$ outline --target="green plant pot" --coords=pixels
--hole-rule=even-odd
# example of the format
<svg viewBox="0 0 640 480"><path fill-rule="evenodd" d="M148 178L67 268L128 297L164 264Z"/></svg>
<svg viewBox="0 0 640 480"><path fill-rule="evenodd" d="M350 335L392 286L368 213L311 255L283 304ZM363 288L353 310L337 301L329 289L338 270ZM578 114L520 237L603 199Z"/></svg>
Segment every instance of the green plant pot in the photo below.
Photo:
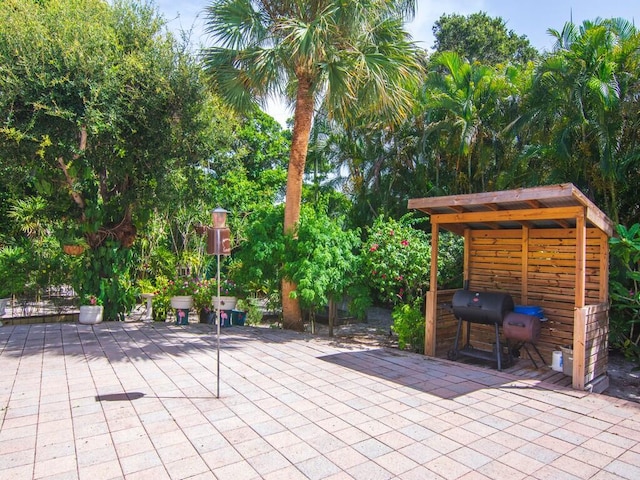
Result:
<svg viewBox="0 0 640 480"><path fill-rule="evenodd" d="M176 309L176 324L181 325L188 325L188 323L189 309Z"/></svg>
<svg viewBox="0 0 640 480"><path fill-rule="evenodd" d="M231 326L232 316L232 310L222 310L220 311L221 323L221 327L227 327Z"/></svg>
<svg viewBox="0 0 640 480"><path fill-rule="evenodd" d="M199 322L202 323L209 324L213 324L215 321L215 311L211 310L212 311L201 310L199 314Z"/></svg>
<svg viewBox="0 0 640 480"><path fill-rule="evenodd" d="M233 310L232 313L231 317L232 325L240 326L244 326L245 324L247 313L244 311L237 310Z"/></svg>

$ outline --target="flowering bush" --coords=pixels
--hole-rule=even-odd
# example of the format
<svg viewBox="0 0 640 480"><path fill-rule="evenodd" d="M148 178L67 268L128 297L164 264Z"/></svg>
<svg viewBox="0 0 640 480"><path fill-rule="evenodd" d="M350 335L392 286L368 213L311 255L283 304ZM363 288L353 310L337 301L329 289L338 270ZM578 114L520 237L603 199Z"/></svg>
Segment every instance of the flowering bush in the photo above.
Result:
<svg viewBox="0 0 640 480"><path fill-rule="evenodd" d="M91 294L92 295L83 295L81 304L84 305L96 306L100 306L103 305L102 299L99 297L95 295Z"/></svg>
<svg viewBox="0 0 640 480"><path fill-rule="evenodd" d="M390 304L410 303L416 298L421 297L428 288L431 253L430 241L426 233L413 227L414 220L409 216L402 217L400 220L384 219L381 215L368 230L368 240L361 253L364 274L369 286L377 295L380 301Z"/></svg>
<svg viewBox="0 0 640 480"><path fill-rule="evenodd" d="M169 281L166 286L165 294L170 297L179 296L192 296L197 289L198 280L194 278L181 278Z"/></svg>
<svg viewBox="0 0 640 480"><path fill-rule="evenodd" d="M194 306L196 310L208 312L212 311L212 298L217 294L216 281L214 280L205 279L197 282L196 289L193 293Z"/></svg>

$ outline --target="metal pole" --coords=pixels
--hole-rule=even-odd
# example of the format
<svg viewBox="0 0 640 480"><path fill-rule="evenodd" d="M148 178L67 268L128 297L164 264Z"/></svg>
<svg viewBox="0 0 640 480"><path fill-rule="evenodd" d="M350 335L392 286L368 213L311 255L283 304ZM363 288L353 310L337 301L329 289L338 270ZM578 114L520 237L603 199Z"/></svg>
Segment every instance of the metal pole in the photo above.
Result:
<svg viewBox="0 0 640 480"><path fill-rule="evenodd" d="M216 278L217 288L217 307L216 311L217 327L217 393L216 398L220 398L220 334L221 322L220 309L221 305L220 298L220 255L218 252L217 256L217 274Z"/></svg>

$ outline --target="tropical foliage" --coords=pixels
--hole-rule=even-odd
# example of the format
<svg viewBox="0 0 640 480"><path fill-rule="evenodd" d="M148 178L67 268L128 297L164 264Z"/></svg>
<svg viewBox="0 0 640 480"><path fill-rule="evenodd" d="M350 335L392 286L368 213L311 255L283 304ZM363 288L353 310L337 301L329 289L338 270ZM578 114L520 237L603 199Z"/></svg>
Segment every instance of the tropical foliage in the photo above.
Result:
<svg viewBox="0 0 640 480"><path fill-rule="evenodd" d="M412 0L371 0L300 2L233 0L214 0L208 10L208 28L218 45L204 51L206 70L218 92L227 102L246 112L275 93L283 95L294 105L293 129L288 169L283 228L288 235L293 233L300 218L304 171L315 106L321 103L330 117L346 123L368 119L382 119L386 122L397 123L406 117L412 106L412 89L417 83L421 71L417 47L411 43L402 23L413 15L416 2ZM295 294L295 285L284 277L282 286L283 320L287 328L302 329L302 320Z"/></svg>
<svg viewBox="0 0 640 480"><path fill-rule="evenodd" d="M17 300L41 296L47 286L72 284L80 295L100 298L108 318L120 319L133 304L140 284L150 291L162 290L178 271L200 278L212 278L213 258L207 254L203 225L210 225L210 211L219 205L229 210L233 255L222 260L222 274L253 294L277 299L277 308L284 307L285 327L301 329L300 305L310 313L347 294L362 312L370 300L397 306L397 333L406 332L406 344L414 347L418 300L428 286L426 275L431 260L427 221L405 218L408 198L572 182L622 225L640 224L636 187L640 182L640 34L631 22L621 19L599 19L548 31L557 42L551 51L538 53L519 35L485 14L442 16L434 27L436 51L430 54L415 47L402 24L413 16L417 2L409 0L292 1L215 0L207 10L207 24L217 43L198 56L168 33L163 20L147 2L84 0L0 0L0 253L0 271L14 272L0 288ZM637 292L633 262L621 261L637 240L635 227L619 227L620 242L611 244L618 272L612 279L612 343L628 352L637 346ZM439 259L442 285L459 286L460 239L442 237ZM273 95L287 99L294 108L292 130L285 130L256 107ZM88 247L79 258L61 254L62 242L81 243ZM170 307L158 298L155 310L160 320Z"/></svg>

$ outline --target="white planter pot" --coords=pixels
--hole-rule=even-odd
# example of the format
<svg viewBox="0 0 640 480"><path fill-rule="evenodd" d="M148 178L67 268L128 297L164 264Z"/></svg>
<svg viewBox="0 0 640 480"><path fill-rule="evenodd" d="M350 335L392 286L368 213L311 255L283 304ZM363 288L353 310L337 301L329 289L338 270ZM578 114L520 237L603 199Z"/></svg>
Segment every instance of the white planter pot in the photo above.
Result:
<svg viewBox="0 0 640 480"><path fill-rule="evenodd" d="M232 310L235 308L237 301L237 297L233 296L220 296L220 310ZM214 295L213 300L213 304L214 310L218 310L218 297Z"/></svg>
<svg viewBox="0 0 640 480"><path fill-rule="evenodd" d="M83 324L92 325L102 322L103 318L103 306L95 305L84 305L80 307L79 319L79 323Z"/></svg>
<svg viewBox="0 0 640 480"><path fill-rule="evenodd" d="M175 296L170 299L172 308L177 309L191 309L193 305L193 300L192 296Z"/></svg>
<svg viewBox="0 0 640 480"><path fill-rule="evenodd" d="M3 316L5 313L6 306L10 300L10 298L4 298L0 299L0 316Z"/></svg>

